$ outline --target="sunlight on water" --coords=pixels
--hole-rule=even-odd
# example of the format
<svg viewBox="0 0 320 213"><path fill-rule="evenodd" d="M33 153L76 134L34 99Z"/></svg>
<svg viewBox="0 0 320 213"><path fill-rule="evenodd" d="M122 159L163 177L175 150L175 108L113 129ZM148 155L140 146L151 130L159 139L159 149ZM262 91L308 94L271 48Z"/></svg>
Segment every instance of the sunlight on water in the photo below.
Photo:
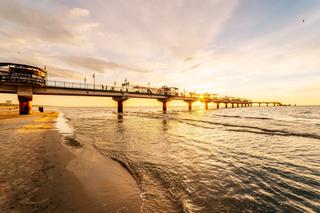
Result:
<svg viewBox="0 0 320 213"><path fill-rule="evenodd" d="M81 144L93 145L102 154L115 160L128 170L142 190L141 197L144 201L142 209L146 212L152 211L177 212L183 211L188 212L257 211L319 212L320 206L320 135L319 131L320 123L320 107L271 107L211 110L200 110L189 112L182 108L177 107L165 114L157 108L127 108L122 118L119 118L113 109L103 108L81 108L73 109L67 108L61 109L73 127L68 129L58 118L58 128L65 132L69 132L73 128L77 139Z"/></svg>

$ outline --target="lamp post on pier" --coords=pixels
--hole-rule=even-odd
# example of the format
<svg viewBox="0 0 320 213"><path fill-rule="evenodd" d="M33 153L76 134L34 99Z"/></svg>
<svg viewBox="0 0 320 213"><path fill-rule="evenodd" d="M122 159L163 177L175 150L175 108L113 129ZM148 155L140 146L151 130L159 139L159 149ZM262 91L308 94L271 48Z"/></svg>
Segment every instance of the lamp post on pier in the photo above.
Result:
<svg viewBox="0 0 320 213"><path fill-rule="evenodd" d="M92 76L93 78L94 90L95 88L95 74L94 72Z"/></svg>

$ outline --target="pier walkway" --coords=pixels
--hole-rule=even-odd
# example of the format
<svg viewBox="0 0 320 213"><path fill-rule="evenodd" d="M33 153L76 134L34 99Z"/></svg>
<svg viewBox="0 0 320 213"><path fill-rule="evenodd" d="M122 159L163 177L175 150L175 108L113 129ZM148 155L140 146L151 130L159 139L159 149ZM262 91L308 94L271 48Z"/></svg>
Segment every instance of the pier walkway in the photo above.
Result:
<svg viewBox="0 0 320 213"><path fill-rule="evenodd" d="M223 104L225 108L244 107L251 107L255 105L259 106L263 105L268 106L281 106L281 102L272 102L268 101L258 102L243 98L228 97L226 96L221 97L216 94L196 94L191 92L179 91L178 88L164 86L160 88L154 88L135 85L129 85L128 81L119 86L101 85L82 83L54 81L46 80L46 70L32 66L8 63L0 63L0 93L18 94L20 114L29 114L31 110L31 104L33 95L56 95L79 96L89 96L110 97L118 103L118 112L123 113L123 102L131 98L155 99L162 103L164 112L167 112L167 102L174 100L180 100L186 102L189 110L192 110L192 103L198 101L205 103L205 109L208 109L208 103L215 103L218 109ZM9 67L9 71L3 70L3 66ZM25 72L33 73L26 77ZM38 75L36 79L34 76Z"/></svg>

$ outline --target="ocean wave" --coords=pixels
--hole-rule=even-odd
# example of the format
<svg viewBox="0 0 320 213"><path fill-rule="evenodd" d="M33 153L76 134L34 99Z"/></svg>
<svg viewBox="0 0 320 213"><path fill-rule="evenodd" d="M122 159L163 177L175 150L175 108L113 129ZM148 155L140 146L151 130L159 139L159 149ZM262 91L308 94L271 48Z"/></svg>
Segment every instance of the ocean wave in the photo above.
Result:
<svg viewBox="0 0 320 213"><path fill-rule="evenodd" d="M198 206L192 203L192 201L189 197L188 192L183 189L187 188L183 184L167 171L163 170L161 166L147 162L140 163L134 162L127 157L125 153L110 150L106 150L99 148L93 143L93 147L101 154L105 156L110 158L118 163L133 177L141 191L141 195L140 196L143 201L142 212L170 212L174 213L181 212L199 212L203 207Z"/></svg>
<svg viewBox="0 0 320 213"><path fill-rule="evenodd" d="M131 116L135 116L139 115L139 117L142 115L149 115L147 116L143 116L143 117L151 119L160 119L173 120L178 122L182 122L190 125L208 129L212 129L212 127L206 127L202 125L198 125L185 122L183 121L188 121L213 125L228 127L243 128L245 129L238 130L232 129L226 129L226 130L230 131L254 133L255 134L275 135L282 136L287 136L302 137L316 139L320 139L320 135L315 134L311 133L300 133L277 129L270 129L254 126L235 124L207 121L203 120L191 119L185 119L181 118L181 119L164 115L142 113L140 114L133 115ZM245 130L247 129L244 128L250 129L259 130L257 131Z"/></svg>
<svg viewBox="0 0 320 213"><path fill-rule="evenodd" d="M316 126L320 124L307 125L293 121L291 114L288 122L271 114L271 122L264 113L257 116L247 113L236 115L218 115L209 111L198 113L169 113L163 114L158 111L130 112L124 113L122 120L117 123L116 112L112 119L107 121L96 116L92 121L76 118L79 123L75 127L79 137L83 134L96 139L95 149L106 157L111 158L126 170L135 180L141 191L140 197L143 201L142 212L264 212L279 212L283 211L294 212L312 211L316 212L319 208L318 200L320 191L318 158L317 141L308 139L320 139ZM302 138L288 138L292 136ZM266 135L262 138L259 134ZM273 138L270 136L282 136ZM284 118L289 117L286 113Z"/></svg>
<svg viewBox="0 0 320 213"><path fill-rule="evenodd" d="M214 116L224 117L235 118L246 119L250 119L265 120L274 120L273 118L267 117L256 117L242 116L234 115L218 114L214 114Z"/></svg>
<svg viewBox="0 0 320 213"><path fill-rule="evenodd" d="M225 123L215 122L198 120L190 119L180 119L186 121L190 121L194 122L203 123L228 127L244 128L258 130L261 132L247 130L245 129L237 130L239 129L228 129L229 131L246 132L254 133L259 134L280 135L278 136L288 136L303 137L316 139L320 139L320 135L309 133L299 133L282 130L276 129L268 129L260 127L255 126L241 125ZM204 128L206 127L200 126L198 126Z"/></svg>

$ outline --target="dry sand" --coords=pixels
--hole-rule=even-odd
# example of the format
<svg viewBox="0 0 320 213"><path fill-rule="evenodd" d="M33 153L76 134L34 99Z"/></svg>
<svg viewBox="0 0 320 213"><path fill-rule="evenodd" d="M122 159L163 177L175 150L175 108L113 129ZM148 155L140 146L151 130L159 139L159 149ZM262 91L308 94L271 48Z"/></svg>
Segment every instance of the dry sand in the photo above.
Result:
<svg viewBox="0 0 320 213"><path fill-rule="evenodd" d="M98 154L92 147L83 147L73 150L65 145L63 145L63 139L55 128L55 120L58 113L52 112L40 113L24 116L18 116L16 110L0 109L0 212L139 212L142 203L139 196L140 192L133 179L119 164Z"/></svg>

